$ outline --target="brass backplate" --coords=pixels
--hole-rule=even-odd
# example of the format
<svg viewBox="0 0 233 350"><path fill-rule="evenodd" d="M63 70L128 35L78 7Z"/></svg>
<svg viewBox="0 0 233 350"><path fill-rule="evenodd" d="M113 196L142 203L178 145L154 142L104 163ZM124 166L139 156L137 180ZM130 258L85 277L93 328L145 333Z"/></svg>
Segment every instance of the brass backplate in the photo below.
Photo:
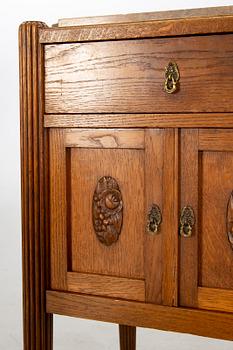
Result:
<svg viewBox="0 0 233 350"><path fill-rule="evenodd" d="M178 66L175 62L169 62L168 66L165 69L165 79L164 90L168 93L170 94L175 92L177 91L179 86L178 84L180 77Z"/></svg>
<svg viewBox="0 0 233 350"><path fill-rule="evenodd" d="M161 211L158 205L154 204L153 203L148 213L147 226L147 231L148 233L153 235L158 233L159 227L161 223L162 219L162 216Z"/></svg>

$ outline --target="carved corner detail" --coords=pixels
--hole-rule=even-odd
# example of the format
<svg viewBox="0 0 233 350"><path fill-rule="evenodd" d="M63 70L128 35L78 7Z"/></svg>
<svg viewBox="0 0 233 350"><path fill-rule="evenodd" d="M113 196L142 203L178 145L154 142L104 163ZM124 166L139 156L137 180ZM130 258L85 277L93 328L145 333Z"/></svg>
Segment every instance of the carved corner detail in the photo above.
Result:
<svg viewBox="0 0 233 350"><path fill-rule="evenodd" d="M95 191L93 197L93 205L92 210L93 224L96 235L100 242L107 246L111 245L117 241L121 232L123 217L123 204L121 192L119 186L117 182L113 177L109 176L105 176L100 178L96 186Z"/></svg>

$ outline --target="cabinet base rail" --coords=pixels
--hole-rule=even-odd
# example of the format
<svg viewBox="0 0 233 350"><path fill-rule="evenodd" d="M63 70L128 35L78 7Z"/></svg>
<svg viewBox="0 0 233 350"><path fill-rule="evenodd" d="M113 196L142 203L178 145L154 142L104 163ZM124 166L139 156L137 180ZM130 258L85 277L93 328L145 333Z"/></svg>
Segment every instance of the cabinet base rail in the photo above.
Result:
<svg viewBox="0 0 233 350"><path fill-rule="evenodd" d="M91 319L106 322L118 323L124 325L151 328L169 331L179 332L208 337L229 340L233 340L233 334L231 326L233 319L233 314L229 314L213 311L197 310L179 307L173 307L163 306L146 303L121 300L108 298L55 291L46 291L46 312L52 314L56 314L87 319Z"/></svg>

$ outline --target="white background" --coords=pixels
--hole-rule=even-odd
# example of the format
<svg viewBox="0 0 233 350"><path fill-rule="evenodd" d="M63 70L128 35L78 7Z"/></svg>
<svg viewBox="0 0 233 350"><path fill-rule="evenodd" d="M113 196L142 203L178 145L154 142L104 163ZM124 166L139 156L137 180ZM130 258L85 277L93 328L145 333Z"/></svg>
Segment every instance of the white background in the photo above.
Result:
<svg viewBox="0 0 233 350"><path fill-rule="evenodd" d="M1 38L0 67L0 100L1 104L0 143L0 274L0 350L17 350L22 349L22 318L21 295L21 238L20 215L20 186L19 141L19 110L18 87L18 53L17 32L19 24L26 20L38 20L43 21L50 25L56 22L58 18L151 11L214 6L233 5L231 1L223 0L215 1L207 0L203 1L197 0L152 0L104 0L98 1L86 0L80 1L60 0L42 0L38 1L28 0L19 1L3 0L0 7L0 34ZM55 317L55 339L54 350L70 350L74 349L85 350L119 350L117 325L62 317ZM154 349L167 350L232 350L233 343L187 335L149 330L138 329L138 350L150 350Z"/></svg>

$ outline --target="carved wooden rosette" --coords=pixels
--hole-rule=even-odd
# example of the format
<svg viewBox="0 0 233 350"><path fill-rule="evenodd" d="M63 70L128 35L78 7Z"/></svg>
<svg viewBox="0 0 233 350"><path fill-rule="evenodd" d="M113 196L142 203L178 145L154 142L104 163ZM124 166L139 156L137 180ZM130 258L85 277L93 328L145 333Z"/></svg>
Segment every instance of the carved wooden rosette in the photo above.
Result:
<svg viewBox="0 0 233 350"><path fill-rule="evenodd" d="M108 246L109 246L117 241L121 232L122 223L123 217L123 205L122 196L118 184L116 180L110 176L104 176L97 183L93 198L93 224L96 235L100 242Z"/></svg>
<svg viewBox="0 0 233 350"><path fill-rule="evenodd" d="M232 248L233 250L233 190L232 192L228 203L227 212L227 230L228 238Z"/></svg>

